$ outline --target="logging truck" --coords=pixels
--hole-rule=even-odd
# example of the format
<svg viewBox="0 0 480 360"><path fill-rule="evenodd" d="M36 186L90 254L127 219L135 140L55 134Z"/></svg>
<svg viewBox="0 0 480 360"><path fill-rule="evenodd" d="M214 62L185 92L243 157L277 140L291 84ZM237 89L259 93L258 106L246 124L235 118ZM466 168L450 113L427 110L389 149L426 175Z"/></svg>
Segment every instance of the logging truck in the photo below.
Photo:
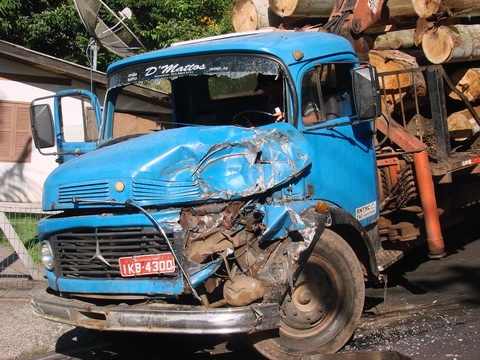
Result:
<svg viewBox="0 0 480 360"><path fill-rule="evenodd" d="M38 223L40 247L48 283L31 291L34 313L44 318L89 329L182 334L237 334L269 359L312 358L341 349L352 336L362 315L366 286L381 283L384 271L403 256L405 248L426 240L430 257L445 257L441 225L450 213L479 202L479 121L473 106L449 122L445 110L446 76L441 66L435 65L378 73L375 67L359 59L350 39L324 32L269 29L194 40L117 61L109 66L103 108L94 94L84 90L69 90L32 101L31 114L34 144L41 153L55 155L59 164L44 183L43 210L53 213ZM280 89L273 105L270 86ZM70 125L75 114L81 119L80 127ZM459 99L466 96L453 86L451 90ZM413 83L399 86L405 78ZM125 94L137 95L137 102Z"/></svg>

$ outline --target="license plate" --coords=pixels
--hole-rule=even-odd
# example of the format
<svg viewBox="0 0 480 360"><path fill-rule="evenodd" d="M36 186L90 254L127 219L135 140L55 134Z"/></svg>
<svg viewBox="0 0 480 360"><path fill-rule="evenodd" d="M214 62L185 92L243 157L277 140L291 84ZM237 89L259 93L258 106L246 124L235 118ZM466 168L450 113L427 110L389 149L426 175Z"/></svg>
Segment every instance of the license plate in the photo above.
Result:
<svg viewBox="0 0 480 360"><path fill-rule="evenodd" d="M170 253L163 253L159 254L145 255L119 258L119 265L122 278L123 277L129 277L145 275L158 274L171 273L175 271L175 263L173 255Z"/></svg>

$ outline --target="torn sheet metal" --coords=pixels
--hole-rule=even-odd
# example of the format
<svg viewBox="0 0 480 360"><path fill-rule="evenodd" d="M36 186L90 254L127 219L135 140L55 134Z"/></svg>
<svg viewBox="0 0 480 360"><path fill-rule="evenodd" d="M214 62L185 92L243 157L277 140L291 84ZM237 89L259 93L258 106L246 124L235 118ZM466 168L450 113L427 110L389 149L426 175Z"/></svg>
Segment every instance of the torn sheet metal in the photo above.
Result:
<svg viewBox="0 0 480 360"><path fill-rule="evenodd" d="M325 221L323 216L314 211L315 201L297 201L279 205L259 205L255 210L263 214L262 221L263 228L261 240L275 240L286 236L293 231L298 231L302 236L306 243L310 243L314 237L318 226L325 227Z"/></svg>
<svg viewBox="0 0 480 360"><path fill-rule="evenodd" d="M263 205L257 208L260 211L265 214L263 222L266 228L262 235L262 240L272 240L282 238L286 236L293 231L299 231L305 229L306 226L298 213L288 206Z"/></svg>
<svg viewBox="0 0 480 360"><path fill-rule="evenodd" d="M286 182L304 169L311 163L312 157L309 145L303 137L294 128L287 124L275 124L256 129L251 129L247 132L242 132L225 141L214 145L202 159L194 173L197 182L203 190L205 196L217 198L228 199L248 196L268 190Z"/></svg>
<svg viewBox="0 0 480 360"><path fill-rule="evenodd" d="M51 174L45 187L54 191L46 192L44 204L55 204L57 210L72 208L72 198L92 199L102 201L114 200L121 202L131 199L141 207L160 203L166 206L198 202L238 199L263 192L287 182L301 172L311 164L313 156L311 147L301 133L288 123L276 123L257 128L247 128L232 126L187 127L153 133L128 141L111 145L72 160L64 164ZM73 184L70 176L81 168L85 181ZM114 184L120 180L125 184L123 192L116 191ZM150 151L145 151L145 143L156 144ZM89 202L88 207L96 206ZM68 188L64 188L63 184L68 184Z"/></svg>

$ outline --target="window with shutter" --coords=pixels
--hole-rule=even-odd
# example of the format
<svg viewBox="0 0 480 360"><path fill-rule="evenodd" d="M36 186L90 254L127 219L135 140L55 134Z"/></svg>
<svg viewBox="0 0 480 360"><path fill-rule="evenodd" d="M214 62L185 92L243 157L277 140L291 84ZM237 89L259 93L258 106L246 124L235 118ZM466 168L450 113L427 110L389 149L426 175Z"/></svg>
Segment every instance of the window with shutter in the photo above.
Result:
<svg viewBox="0 0 480 360"><path fill-rule="evenodd" d="M29 103L5 101L0 101L0 162L29 163L31 162L32 139L31 135L29 115Z"/></svg>

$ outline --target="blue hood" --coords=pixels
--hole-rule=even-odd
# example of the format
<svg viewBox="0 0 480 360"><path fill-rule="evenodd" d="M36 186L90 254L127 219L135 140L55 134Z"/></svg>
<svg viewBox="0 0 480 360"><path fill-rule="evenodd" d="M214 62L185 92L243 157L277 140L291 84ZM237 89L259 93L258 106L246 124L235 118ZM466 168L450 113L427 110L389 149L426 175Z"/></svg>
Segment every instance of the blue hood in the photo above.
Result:
<svg viewBox="0 0 480 360"><path fill-rule="evenodd" d="M287 182L307 167L312 161L312 149L303 136L291 125L283 123L277 123L258 128L245 128L232 126L204 127L187 127L156 132L96 150L69 161L56 169L45 182L44 191L44 210L54 209L58 210L79 207L105 206L104 204L86 203L74 203L73 199L104 201L115 200L121 202L131 200L142 206L153 205L168 206L199 202L237 199L266 191Z"/></svg>

